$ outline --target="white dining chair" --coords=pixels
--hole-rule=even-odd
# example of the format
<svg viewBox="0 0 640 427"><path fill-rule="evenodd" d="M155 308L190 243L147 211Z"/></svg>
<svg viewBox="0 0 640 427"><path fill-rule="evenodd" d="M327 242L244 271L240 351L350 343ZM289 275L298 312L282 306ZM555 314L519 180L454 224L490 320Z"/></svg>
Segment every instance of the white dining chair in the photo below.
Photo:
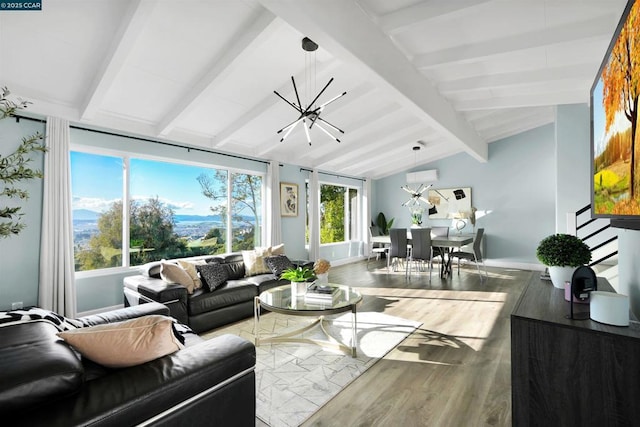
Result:
<svg viewBox="0 0 640 427"><path fill-rule="evenodd" d="M367 269L368 267L369 261L374 253L376 257L376 261L380 260L381 255L387 253L389 249L388 247L377 247L374 245L373 238L373 234L371 228L369 228L369 251L367 259Z"/></svg>

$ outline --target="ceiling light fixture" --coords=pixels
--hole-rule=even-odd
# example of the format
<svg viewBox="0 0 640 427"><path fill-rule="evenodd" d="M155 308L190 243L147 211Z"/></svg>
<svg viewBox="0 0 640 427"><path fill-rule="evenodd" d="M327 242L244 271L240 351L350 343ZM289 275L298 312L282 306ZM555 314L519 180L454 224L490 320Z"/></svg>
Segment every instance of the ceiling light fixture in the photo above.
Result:
<svg viewBox="0 0 640 427"><path fill-rule="evenodd" d="M332 77L324 87L306 107L302 105L294 77L291 77L297 103L288 100L274 90L274 93L299 113L298 118L286 126L276 132L278 134L285 132L284 136L280 140L281 143L287 138L298 124L302 123L305 131L307 141L311 146L311 139L310 132L314 125L330 137L339 143L340 139L336 137L323 126L319 123L321 122L335 131L344 134L344 131L325 120L320 116L326 106L330 104L346 94L346 91L317 106L315 104L334 79ZM318 45L307 37L302 38L302 47L305 52L314 52L318 49Z"/></svg>
<svg viewBox="0 0 640 427"><path fill-rule="evenodd" d="M424 202L428 206L432 206L428 199L423 196L423 193L429 189L433 184L425 185L421 184L414 190L406 184L400 188L405 191L411 195L411 198L401 205L404 207L408 207L411 209L420 206L420 201ZM425 143L421 141L418 141L418 145L411 147L415 154L415 162L417 165L417 153Z"/></svg>

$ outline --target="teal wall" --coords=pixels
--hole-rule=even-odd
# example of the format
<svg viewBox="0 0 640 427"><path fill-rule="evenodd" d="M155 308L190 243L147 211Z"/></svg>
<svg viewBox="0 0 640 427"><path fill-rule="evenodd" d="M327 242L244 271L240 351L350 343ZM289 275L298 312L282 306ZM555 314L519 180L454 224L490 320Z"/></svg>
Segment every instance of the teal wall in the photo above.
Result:
<svg viewBox="0 0 640 427"><path fill-rule="evenodd" d="M42 180L36 179L18 186L29 192L30 198L25 201L12 201L4 197L0 198L0 206L14 206L18 202L24 214L23 221L27 227L18 235L0 240L0 310L10 309L12 302L23 302L24 306L37 305L38 293L42 198L43 187ZM18 123L13 119L5 119L0 121L0 153L3 157L12 153L19 145L23 137L33 134L38 131L44 134L44 123L22 120ZM32 167L42 170L44 157L42 153L36 153L32 157L34 161Z"/></svg>
<svg viewBox="0 0 640 427"><path fill-rule="evenodd" d="M555 231L555 138L553 125L547 125L489 144L489 162L481 163L464 153L459 154L418 167L417 170L437 169L439 178L432 188L472 187L472 205L485 215L477 220L476 227L484 227L486 235L485 256L489 265L513 265L538 266L535 250L540 240ZM411 227L409 210L401 206L409 196L399 188L406 183L406 174L402 173L377 181L374 190L372 213L374 217L382 210L388 218L395 217L394 227ZM423 222L423 227L442 225L452 226L451 220L427 220ZM462 232L472 232L470 226Z"/></svg>

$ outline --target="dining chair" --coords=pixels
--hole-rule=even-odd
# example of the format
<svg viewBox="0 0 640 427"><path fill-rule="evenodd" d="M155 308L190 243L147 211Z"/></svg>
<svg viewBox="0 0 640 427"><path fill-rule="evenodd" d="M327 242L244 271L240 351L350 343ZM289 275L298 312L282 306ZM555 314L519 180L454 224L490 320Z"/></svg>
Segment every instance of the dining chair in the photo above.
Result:
<svg viewBox="0 0 640 427"><path fill-rule="evenodd" d="M451 252L449 256L452 257L457 258L458 270L458 276L460 271L460 259L465 259L474 262L476 266L479 275L482 282L482 275L479 268L480 262L483 266L484 271L487 279L488 279L488 275L481 250L481 246L484 233L484 228L478 228L475 235L472 248L473 252L460 251L460 250Z"/></svg>
<svg viewBox="0 0 640 427"><path fill-rule="evenodd" d="M390 231L390 239L391 243L388 254L387 261L387 273L392 263L395 267L401 260L406 260L405 275L407 275L408 269L408 260L409 254L408 247L407 228L392 228Z"/></svg>
<svg viewBox="0 0 640 427"><path fill-rule="evenodd" d="M373 234L370 226L369 231L369 251L367 261L367 266L368 268L369 261L373 254L377 255L376 256L376 260L377 262L380 258L381 254L385 254L389 251L387 247L377 247L374 245L373 238Z"/></svg>
<svg viewBox="0 0 640 427"><path fill-rule="evenodd" d="M431 237L431 228L422 228L420 229L412 229L411 233L412 237L411 241L412 243L412 247L408 263L410 264L409 269L409 275L411 275L413 265L416 264L416 271L420 271L425 262L429 270L429 283L431 283L432 267L432 257L433 251Z"/></svg>

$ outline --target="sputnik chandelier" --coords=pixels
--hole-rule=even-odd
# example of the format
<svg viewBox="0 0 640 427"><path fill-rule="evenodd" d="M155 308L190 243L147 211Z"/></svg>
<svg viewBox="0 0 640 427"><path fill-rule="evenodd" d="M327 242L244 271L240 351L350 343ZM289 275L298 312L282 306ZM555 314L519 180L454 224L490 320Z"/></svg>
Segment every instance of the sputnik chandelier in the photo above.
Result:
<svg viewBox="0 0 640 427"><path fill-rule="evenodd" d="M420 184L418 188L414 190L409 187L406 183L405 185L400 188L405 191L411 195L410 199L402 204L403 207L407 207L412 208L420 205L420 201L422 201L429 206L431 205L429 201L422 194L429 189L433 184L426 186L424 184Z"/></svg>
<svg viewBox="0 0 640 427"><path fill-rule="evenodd" d="M344 131L320 117L325 107L346 94L346 91L317 106L315 104L334 79L332 77L324 87L306 107L303 107L298 91L294 77L291 76L292 83L296 98L297 104L288 100L274 90L274 93L297 111L299 115L296 120L276 132L279 134L286 132L279 142L283 142L291 133L298 124L302 123L307 141L311 146L310 130L315 126L326 134L331 138L339 143L340 139L335 136L325 128L325 125L334 131L344 134ZM302 40L302 47L305 52L314 52L319 48L317 44L305 36Z"/></svg>
<svg viewBox="0 0 640 427"><path fill-rule="evenodd" d="M400 188L405 191L411 195L410 199L403 203L402 206L410 209L415 208L420 206L420 201L424 202L428 206L432 206L428 199L423 196L423 193L429 189L433 184L425 185L421 184L414 190L406 184ZM417 165L417 154L421 147L425 145L423 141L418 141L418 145L411 147L415 154L415 162Z"/></svg>

